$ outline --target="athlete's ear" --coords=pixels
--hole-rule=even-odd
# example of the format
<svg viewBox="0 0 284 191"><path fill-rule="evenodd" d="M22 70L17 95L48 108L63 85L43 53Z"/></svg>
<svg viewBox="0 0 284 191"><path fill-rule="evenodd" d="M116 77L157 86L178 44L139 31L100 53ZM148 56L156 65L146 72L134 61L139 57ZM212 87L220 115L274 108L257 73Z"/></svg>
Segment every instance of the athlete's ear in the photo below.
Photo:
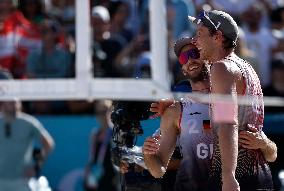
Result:
<svg viewBox="0 0 284 191"><path fill-rule="evenodd" d="M218 30L214 35L215 38L214 39L218 42L224 43L223 42L223 33L222 32Z"/></svg>

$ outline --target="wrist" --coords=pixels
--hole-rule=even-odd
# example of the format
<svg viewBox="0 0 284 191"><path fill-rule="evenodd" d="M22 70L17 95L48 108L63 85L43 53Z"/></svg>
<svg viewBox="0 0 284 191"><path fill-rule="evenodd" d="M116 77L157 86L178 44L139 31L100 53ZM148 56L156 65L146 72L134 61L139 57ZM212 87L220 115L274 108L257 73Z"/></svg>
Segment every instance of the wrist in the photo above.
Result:
<svg viewBox="0 0 284 191"><path fill-rule="evenodd" d="M225 179L230 179L235 178L235 173L231 171L222 171L222 177L223 181Z"/></svg>
<svg viewBox="0 0 284 191"><path fill-rule="evenodd" d="M261 132L261 135L260 133L263 143L263 145L262 143L260 149L263 150L267 149L267 148L269 145L269 140L265 134L263 133L265 132Z"/></svg>

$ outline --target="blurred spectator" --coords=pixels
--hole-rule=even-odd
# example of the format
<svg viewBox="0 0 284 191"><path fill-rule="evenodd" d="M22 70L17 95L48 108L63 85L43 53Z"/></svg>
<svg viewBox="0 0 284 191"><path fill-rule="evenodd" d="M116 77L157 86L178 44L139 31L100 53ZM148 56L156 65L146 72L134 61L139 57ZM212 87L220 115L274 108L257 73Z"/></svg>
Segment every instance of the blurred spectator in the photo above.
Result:
<svg viewBox="0 0 284 191"><path fill-rule="evenodd" d="M109 28L110 26L110 16L108 11L105 7L101 6L95 6L92 10L92 17L93 41L92 45L93 49L93 61L94 73L94 77L118 77L118 71L116 70L114 61L118 53L121 51L122 47L121 43L116 39L111 37Z"/></svg>
<svg viewBox="0 0 284 191"><path fill-rule="evenodd" d="M257 56L254 52L247 47L247 44L244 38L245 38L245 35L242 29L239 26L239 36L237 41L237 45L235 49L235 53L240 57L243 59L248 61L257 73L259 73L259 70Z"/></svg>
<svg viewBox="0 0 284 191"><path fill-rule="evenodd" d="M124 48L117 56L115 61L117 69L122 77L131 77L148 78L151 76L150 73L150 45L149 38L145 35L139 35Z"/></svg>
<svg viewBox="0 0 284 191"><path fill-rule="evenodd" d="M75 0L65 0L65 5L62 11L61 20L67 33L71 34L74 38L75 36Z"/></svg>
<svg viewBox="0 0 284 191"><path fill-rule="evenodd" d="M1 0L0 3L0 66L6 69L16 78L22 78L24 74L24 67L19 61L17 57L16 42L16 31L18 24L18 15L19 15L15 10L15 5L13 4L13 0Z"/></svg>
<svg viewBox="0 0 284 191"><path fill-rule="evenodd" d="M196 14L193 2L192 0L167 0L167 10L168 16L167 21L168 19L168 27L173 33L173 40L176 40L182 36L188 35L189 36L193 36L194 30L194 29L190 22L183 22L187 20L188 15L194 15Z"/></svg>
<svg viewBox="0 0 284 191"><path fill-rule="evenodd" d="M26 78L26 60L27 56L31 50L39 49L42 47L41 36L41 25L48 16L44 13L44 6L41 0L18 0L18 10L13 12L13 0L5 0L0 2L0 15L3 13L2 15L7 15L0 17L5 20L0 21L0 37L1 45L0 62L2 66L10 71L15 78ZM61 34L59 40L63 45L64 41L64 37ZM1 10L7 10L4 13Z"/></svg>
<svg viewBox="0 0 284 191"><path fill-rule="evenodd" d="M50 18L56 19L61 25L62 31L62 40L65 44L67 49L69 49L70 53L72 53L72 57L75 57L75 1L73 0L45 0L45 6L46 12Z"/></svg>
<svg viewBox="0 0 284 191"><path fill-rule="evenodd" d="M22 13L25 18L26 19L30 22L36 24L40 24L46 16L44 10L44 6L43 1L39 0L19 0L19 9Z"/></svg>
<svg viewBox="0 0 284 191"><path fill-rule="evenodd" d="M245 11L242 16L244 23L244 28L243 26L244 34L244 39L249 49L253 51L257 56L257 64L254 66L257 66L257 71L259 71L258 75L259 75L262 86L264 87L270 84L270 67L271 69L270 63L272 51L277 50L278 43L276 39L271 35L271 30L265 27L261 26L261 20L263 15L263 11L262 7L258 4L254 4Z"/></svg>
<svg viewBox="0 0 284 191"><path fill-rule="evenodd" d="M26 114L22 113L20 110L20 103L16 101L1 102L0 129L1 131L0 136L1 146L0 148L1 152L6 154L0 156L0 166L1 170L0 175L0 179L1 189L7 191L11 191L20 190L24 191L29 190L28 185L28 178L32 175L28 172L34 172L32 164L32 156L33 144L32 144L34 140L40 139L43 149L42 153L45 159L48 154L52 149L54 145L53 140L49 134L35 118Z"/></svg>
<svg viewBox="0 0 284 191"><path fill-rule="evenodd" d="M38 120L32 116L26 114L21 112L21 105L19 101L12 99L14 100L5 101L0 103L0 107L1 111L0 116L0 143L1 141L0 149L1 153L6 153L1 155L0 160L0 180L1 190L10 191L20 190L23 191L29 191L30 189L28 186L28 178L33 176L34 171L34 167L32 163L33 155L33 146L34 141L39 141L42 146L41 152L41 156L45 159L53 148L54 146L54 142L51 136L44 128Z"/></svg>
<svg viewBox="0 0 284 191"><path fill-rule="evenodd" d="M42 26L42 48L31 51L28 56L27 61L27 74L28 78L65 78L72 77L71 74L73 74L71 62L71 55L64 49L58 45L59 27L57 23L51 20L45 20Z"/></svg>
<svg viewBox="0 0 284 191"><path fill-rule="evenodd" d="M194 34L194 29L190 22L185 22L183 21L187 21L187 16L190 15L194 15L196 14L194 5L193 0L167 0L166 2L167 14L167 24L168 30L172 30L173 40L175 40L181 36L190 35L192 36L193 32ZM140 2L138 10L140 17L140 32L149 32L149 0L144 0Z"/></svg>
<svg viewBox="0 0 284 191"><path fill-rule="evenodd" d="M96 116L100 127L93 132L91 136L90 153L90 158L89 162L86 167L84 177L84 186L86 191L105 191L107 190L116 191L118 186L117 177L117 173L111 161L111 154L112 132L110 118L110 112L111 102L105 101L98 101L96 104Z"/></svg>
<svg viewBox="0 0 284 191"><path fill-rule="evenodd" d="M118 1L111 1L108 8L110 16L110 32L111 38L112 38L116 40L123 46L127 45L133 38L133 35L131 30L126 28L126 23L127 25L128 18L130 15L130 7L128 3L124 1L120 0L116 0Z"/></svg>
<svg viewBox="0 0 284 191"><path fill-rule="evenodd" d="M39 79L44 78L68 78L72 77L73 71L71 60L71 55L64 49L58 45L58 38L59 30L57 25L54 21L45 19L42 24L42 48L31 51L28 56L27 61L27 77ZM39 101L35 102L30 102L30 112L38 114L62 113L66 112L67 108L66 102L62 101L49 101L51 102L43 101Z"/></svg>
<svg viewBox="0 0 284 191"><path fill-rule="evenodd" d="M46 8L46 13L51 17L56 19L57 20L61 23L63 27L65 32L73 37L75 37L75 1L73 0L50 0L46 5L45 10Z"/></svg>
<svg viewBox="0 0 284 191"><path fill-rule="evenodd" d="M132 77L139 78L151 78L151 52L149 51L145 51L141 53L138 59L134 69L134 76Z"/></svg>
<svg viewBox="0 0 284 191"><path fill-rule="evenodd" d="M139 11L139 1L141 0L133 0L131 1L127 1L128 5L129 3L130 14L127 21L126 26L126 28L130 29L133 35L136 36L139 32L141 21L140 22Z"/></svg>
<svg viewBox="0 0 284 191"><path fill-rule="evenodd" d="M271 11L273 7L277 5L278 4L274 1L280 1L278 0L228 0L194 0L196 4L197 10L207 9L209 8L213 9L222 10L229 13L233 16L235 20L240 22L241 17L240 19L241 14L248 9L254 4L263 5L264 9L264 13L263 14L265 15L262 19L261 25L268 26L269 21L267 17Z"/></svg>
<svg viewBox="0 0 284 191"><path fill-rule="evenodd" d="M40 49L42 45L41 42L41 25L45 18L47 17L44 11L44 6L41 0L19 0L19 12L17 12L18 20L19 21L18 25L16 29L16 35L20 35L16 45L17 47L17 56L21 64L22 64L24 68L25 70L26 64L26 59L30 51L33 50ZM25 76L25 71L21 71L24 73L23 75Z"/></svg>
<svg viewBox="0 0 284 191"><path fill-rule="evenodd" d="M284 63L283 59L276 59L272 61L272 76L271 74L272 81L271 85L264 89L264 96L278 96L284 98ZM265 110L265 112L270 113L283 113L284 111L283 107L266 107Z"/></svg>
<svg viewBox="0 0 284 191"><path fill-rule="evenodd" d="M284 46L284 7L281 7L273 11L271 17L273 30L272 31L273 36L278 40L279 47L279 51L276 52L273 56L274 58L279 57L283 57L284 59L284 52L283 54Z"/></svg>

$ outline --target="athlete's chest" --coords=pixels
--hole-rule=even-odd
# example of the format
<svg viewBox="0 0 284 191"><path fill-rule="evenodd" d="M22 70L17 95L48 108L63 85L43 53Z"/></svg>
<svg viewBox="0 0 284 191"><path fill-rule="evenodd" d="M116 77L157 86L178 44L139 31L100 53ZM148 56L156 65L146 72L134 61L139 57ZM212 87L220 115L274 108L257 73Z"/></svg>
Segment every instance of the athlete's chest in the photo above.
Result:
<svg viewBox="0 0 284 191"><path fill-rule="evenodd" d="M190 104L184 105L180 125L182 134L186 136L188 135L186 134L197 134L208 133L212 130L211 129L209 114L209 109L208 105L195 103Z"/></svg>

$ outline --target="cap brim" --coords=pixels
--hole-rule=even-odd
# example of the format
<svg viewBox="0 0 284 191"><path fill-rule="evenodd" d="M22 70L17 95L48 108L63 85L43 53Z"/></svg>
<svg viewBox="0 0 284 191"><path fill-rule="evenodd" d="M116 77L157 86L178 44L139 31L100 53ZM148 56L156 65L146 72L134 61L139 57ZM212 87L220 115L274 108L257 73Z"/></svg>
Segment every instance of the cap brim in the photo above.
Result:
<svg viewBox="0 0 284 191"><path fill-rule="evenodd" d="M189 44L193 44L192 42L192 38L186 37L185 37L178 39L175 43L174 47L174 51L176 56L179 57L179 55L181 51L181 50L184 46Z"/></svg>

